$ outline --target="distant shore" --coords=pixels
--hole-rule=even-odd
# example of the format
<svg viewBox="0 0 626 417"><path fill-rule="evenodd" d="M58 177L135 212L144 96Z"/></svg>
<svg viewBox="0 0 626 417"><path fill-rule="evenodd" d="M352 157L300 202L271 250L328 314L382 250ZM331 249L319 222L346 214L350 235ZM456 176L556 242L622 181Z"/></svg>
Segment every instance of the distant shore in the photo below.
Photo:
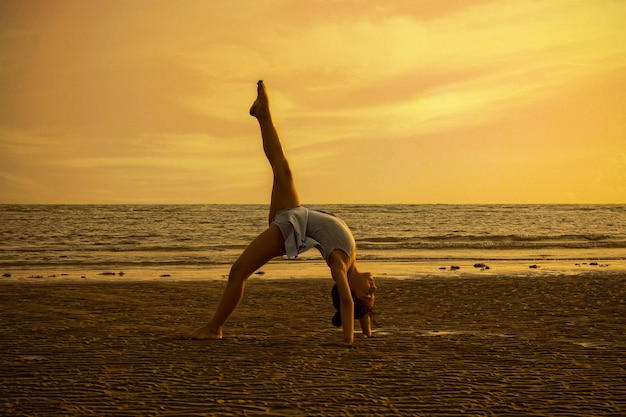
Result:
<svg viewBox="0 0 626 417"><path fill-rule="evenodd" d="M179 336L206 322L222 292L223 278L195 280L190 277L152 277L161 270L145 271L143 278L131 270L124 277L30 279L15 277L0 280L0 320L3 330L0 346L0 361L2 368L0 414L7 415L324 415L453 415L464 413L484 415L530 414L539 416L618 415L626 413L626 274L610 271L610 267L576 275L543 273L544 267L518 278L495 274L474 280L462 275L434 276L417 279L378 278L378 322L372 339L357 339L355 350L335 346L341 331L331 326L330 278L289 279L272 277L274 265L269 264L262 279L250 279L243 302L231 318L221 341L186 341Z"/></svg>

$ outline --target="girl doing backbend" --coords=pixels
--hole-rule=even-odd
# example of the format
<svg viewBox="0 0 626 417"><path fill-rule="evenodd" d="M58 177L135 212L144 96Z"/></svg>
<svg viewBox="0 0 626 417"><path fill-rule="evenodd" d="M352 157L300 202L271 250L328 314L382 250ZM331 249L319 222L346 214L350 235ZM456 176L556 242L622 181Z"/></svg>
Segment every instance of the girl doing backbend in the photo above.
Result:
<svg viewBox="0 0 626 417"><path fill-rule="evenodd" d="M260 80L257 84L257 97L250 110L250 114L257 119L260 126L264 152L273 170L273 185L269 215L270 227L253 240L231 267L226 287L213 316L207 324L188 336L192 339L218 339L222 337L222 330L228 318L242 299L246 281L254 272L272 259L281 255L295 256L312 247L318 248L328 265L335 284L332 292L337 313L333 319L333 324L343 327L343 343L351 346L354 342L354 318L359 319L364 337L371 337L371 312L374 304L376 287L372 274L358 271L356 261L356 245L350 230L342 220L330 214L301 207L291 171L270 113L268 98L264 83Z"/></svg>

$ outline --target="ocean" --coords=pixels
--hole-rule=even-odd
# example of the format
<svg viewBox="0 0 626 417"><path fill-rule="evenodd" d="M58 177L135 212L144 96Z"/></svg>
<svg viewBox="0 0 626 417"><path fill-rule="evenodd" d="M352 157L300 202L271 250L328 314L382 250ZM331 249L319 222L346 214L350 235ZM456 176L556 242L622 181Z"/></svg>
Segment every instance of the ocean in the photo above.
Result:
<svg viewBox="0 0 626 417"><path fill-rule="evenodd" d="M597 270L626 271L626 205L306 205L334 213L346 221L355 236L359 263L369 265L377 274L416 278L448 274L516 274L521 276L531 273L574 274ZM0 205L0 274L22 277L70 276L85 271L119 272L127 270L196 271L195 276L220 278L249 242L267 227L267 205ZM278 261L289 277L310 268L317 274L324 261L315 249L303 254L295 261ZM115 279L128 279L124 273Z"/></svg>

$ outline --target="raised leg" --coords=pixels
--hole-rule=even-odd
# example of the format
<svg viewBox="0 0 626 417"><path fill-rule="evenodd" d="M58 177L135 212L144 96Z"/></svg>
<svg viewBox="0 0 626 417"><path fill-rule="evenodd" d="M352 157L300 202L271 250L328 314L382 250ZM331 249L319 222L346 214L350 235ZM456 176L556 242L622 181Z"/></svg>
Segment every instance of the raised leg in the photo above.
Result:
<svg viewBox="0 0 626 417"><path fill-rule="evenodd" d="M229 317L241 301L244 291L246 282L250 275L273 258L285 254L284 241L280 230L275 226L270 226L267 230L257 237L243 252L231 268L227 285L224 291L213 316L207 324L189 335L188 339L218 339L222 337L222 329Z"/></svg>
<svg viewBox="0 0 626 417"><path fill-rule="evenodd" d="M300 203L292 173L270 113L269 102L264 83L260 80L257 85L257 90L258 96L250 110L250 114L258 120L260 126L263 143L263 148L266 156L272 168L273 174L273 184L269 216L270 221L279 210L295 207L300 205Z"/></svg>

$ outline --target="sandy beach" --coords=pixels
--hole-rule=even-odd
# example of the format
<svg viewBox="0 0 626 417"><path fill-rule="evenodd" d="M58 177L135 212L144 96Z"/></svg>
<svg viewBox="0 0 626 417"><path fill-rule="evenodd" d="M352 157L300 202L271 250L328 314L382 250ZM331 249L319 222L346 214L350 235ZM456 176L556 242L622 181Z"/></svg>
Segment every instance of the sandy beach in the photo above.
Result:
<svg viewBox="0 0 626 417"><path fill-rule="evenodd" d="M225 282L218 280L169 281L165 278L132 282L117 280L6 280L0 282L0 399L0 415L25 416L73 415L159 415L184 416L273 415L452 415L619 416L626 412L626 274L598 272L580 275L470 278L378 279L379 325L375 327L375 338L357 341L355 350L335 346L341 332L329 325L333 312L329 294L333 282L329 279L273 279L268 276L251 278L243 303L229 321L223 341L186 341L179 337L203 323L214 308Z"/></svg>

